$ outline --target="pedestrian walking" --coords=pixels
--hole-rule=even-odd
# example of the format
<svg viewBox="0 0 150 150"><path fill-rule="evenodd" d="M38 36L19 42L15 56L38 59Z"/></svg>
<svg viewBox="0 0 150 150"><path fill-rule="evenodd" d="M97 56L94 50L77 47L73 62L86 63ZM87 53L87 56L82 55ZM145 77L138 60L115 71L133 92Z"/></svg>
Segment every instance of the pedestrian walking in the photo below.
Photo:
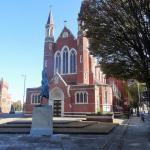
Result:
<svg viewBox="0 0 150 150"><path fill-rule="evenodd" d="M130 108L130 115L133 116L133 108Z"/></svg>
<svg viewBox="0 0 150 150"><path fill-rule="evenodd" d="M141 119L144 123L145 119L145 112L143 110L141 113Z"/></svg>

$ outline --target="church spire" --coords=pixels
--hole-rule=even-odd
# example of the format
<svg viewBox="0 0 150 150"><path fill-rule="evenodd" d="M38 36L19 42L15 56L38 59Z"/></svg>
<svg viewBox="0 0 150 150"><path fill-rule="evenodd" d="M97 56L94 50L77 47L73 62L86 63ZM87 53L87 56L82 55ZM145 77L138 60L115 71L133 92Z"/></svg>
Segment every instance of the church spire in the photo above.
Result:
<svg viewBox="0 0 150 150"><path fill-rule="evenodd" d="M47 24L48 25L54 25L53 14L52 16L52 12L51 9L48 17Z"/></svg>
<svg viewBox="0 0 150 150"><path fill-rule="evenodd" d="M52 14L52 13L51 9L48 17L47 23L45 27L46 29L46 34L45 38L47 39L54 40L54 22Z"/></svg>

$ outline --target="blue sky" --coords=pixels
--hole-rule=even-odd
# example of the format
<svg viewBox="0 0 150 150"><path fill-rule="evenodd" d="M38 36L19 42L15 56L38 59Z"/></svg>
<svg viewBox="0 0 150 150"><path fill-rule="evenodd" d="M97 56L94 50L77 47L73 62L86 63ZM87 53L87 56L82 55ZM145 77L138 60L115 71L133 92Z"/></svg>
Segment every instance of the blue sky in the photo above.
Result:
<svg viewBox="0 0 150 150"><path fill-rule="evenodd" d="M23 94L23 78L20 74L26 74L27 78L26 83L26 87L38 87L41 83L41 74L43 62L44 43L45 29L45 24L47 20L49 11L50 10L49 6L52 5L52 11L54 19L55 25L55 40L56 40L64 26L64 20L67 20L67 26L73 33L76 37L77 29L77 16L80 9L81 1L83 0L1 0L0 9L0 69L0 78L4 78L8 82L9 86L9 92L14 100L22 100Z"/></svg>

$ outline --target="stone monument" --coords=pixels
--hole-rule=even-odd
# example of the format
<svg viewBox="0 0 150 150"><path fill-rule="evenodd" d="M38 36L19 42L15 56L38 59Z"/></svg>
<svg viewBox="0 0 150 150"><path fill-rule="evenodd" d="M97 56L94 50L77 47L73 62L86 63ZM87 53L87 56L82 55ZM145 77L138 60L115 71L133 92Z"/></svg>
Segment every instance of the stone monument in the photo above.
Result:
<svg viewBox="0 0 150 150"><path fill-rule="evenodd" d="M33 110L32 119L32 125L30 133L31 136L51 136L53 133L53 117L52 106L48 105L49 94L48 79L47 74L45 68L42 72L42 78L41 95L40 93L41 97L41 105L35 106Z"/></svg>
<svg viewBox="0 0 150 150"><path fill-rule="evenodd" d="M44 105L41 105L34 107L32 117L32 125L30 133L31 136L51 136L53 133L53 128L52 113L52 106Z"/></svg>
<svg viewBox="0 0 150 150"><path fill-rule="evenodd" d="M41 88L41 94L40 92L41 98L41 104L48 104L49 94L48 78L47 73L45 69L43 69L42 74Z"/></svg>

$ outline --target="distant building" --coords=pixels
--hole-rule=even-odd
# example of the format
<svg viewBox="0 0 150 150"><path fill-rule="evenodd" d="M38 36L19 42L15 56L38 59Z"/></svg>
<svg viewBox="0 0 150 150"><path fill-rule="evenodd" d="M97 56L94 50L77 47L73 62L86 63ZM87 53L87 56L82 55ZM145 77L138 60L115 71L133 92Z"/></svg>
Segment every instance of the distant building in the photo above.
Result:
<svg viewBox="0 0 150 150"><path fill-rule="evenodd" d="M121 80L120 80L113 78L108 78L107 80L107 84L111 85L112 87L113 95L112 93L113 99L113 111L115 112L119 112L128 111L129 102L128 101L128 94L125 88L125 83Z"/></svg>
<svg viewBox="0 0 150 150"><path fill-rule="evenodd" d="M9 93L8 92L8 83L2 79L0 81L0 113L9 113L10 109L11 109L11 97Z"/></svg>
<svg viewBox="0 0 150 150"><path fill-rule="evenodd" d="M32 113L33 106L38 105L36 104L40 104L40 99L41 101L40 96L40 87L36 87L38 88L27 88L26 92L26 96L25 111L27 113Z"/></svg>

